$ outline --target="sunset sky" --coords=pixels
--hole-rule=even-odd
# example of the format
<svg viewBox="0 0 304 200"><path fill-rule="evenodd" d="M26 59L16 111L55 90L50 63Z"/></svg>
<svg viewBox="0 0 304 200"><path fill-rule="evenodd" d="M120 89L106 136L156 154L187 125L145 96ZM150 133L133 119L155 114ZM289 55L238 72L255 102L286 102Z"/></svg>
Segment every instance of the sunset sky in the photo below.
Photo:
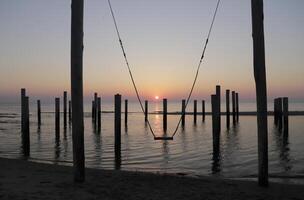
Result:
<svg viewBox="0 0 304 200"><path fill-rule="evenodd" d="M128 56L141 97L151 99L157 95L161 98L178 99L185 98L189 92L216 4L217 0L112 0L112 4ZM63 90L70 90L70 0L0 0L0 70L0 101L6 101L19 100L20 87L25 87L32 98L51 98L62 95ZM210 94L214 92L216 83L222 85L222 90L230 89L239 91L241 99L255 99L255 91L252 60L251 14L250 0L222 0L206 54L194 93L194 98L210 98ZM304 99L304 0L264 0L267 81L269 98L276 96L288 96L292 99ZM93 92L98 92L106 99L112 99L115 93L120 93L125 97L132 99L135 95L121 52L110 13L108 5L106 0L85 0L84 37L84 90L86 99L91 98Z"/></svg>

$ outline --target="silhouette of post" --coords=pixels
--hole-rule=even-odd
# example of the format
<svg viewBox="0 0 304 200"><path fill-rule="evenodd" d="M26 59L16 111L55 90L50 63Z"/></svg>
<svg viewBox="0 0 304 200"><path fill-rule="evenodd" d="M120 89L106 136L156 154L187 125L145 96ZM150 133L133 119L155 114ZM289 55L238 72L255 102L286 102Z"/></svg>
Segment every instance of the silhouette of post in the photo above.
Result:
<svg viewBox="0 0 304 200"><path fill-rule="evenodd" d="M60 137L60 98L55 98L55 127L56 141L58 141Z"/></svg>
<svg viewBox="0 0 304 200"><path fill-rule="evenodd" d="M236 103L235 102L236 106L236 121L239 122L239 94L237 93L235 93L235 97Z"/></svg>
<svg viewBox="0 0 304 200"><path fill-rule="evenodd" d="M278 117L277 119L277 98L275 98L274 101L274 112L273 110L274 118L274 124L277 126L278 119L277 121Z"/></svg>
<svg viewBox="0 0 304 200"><path fill-rule="evenodd" d="M202 100L202 121L205 122L205 100Z"/></svg>
<svg viewBox="0 0 304 200"><path fill-rule="evenodd" d="M219 123L219 116L218 99L218 95L211 95L212 114L212 127L213 145L213 152L219 152L220 130L218 125Z"/></svg>
<svg viewBox="0 0 304 200"><path fill-rule="evenodd" d="M282 116L283 111L282 108L283 110L283 105L282 98L278 98L277 101L277 116L278 126L280 127L278 127L281 132L282 128L282 120L283 114Z"/></svg>
<svg viewBox="0 0 304 200"><path fill-rule="evenodd" d="M226 126L228 130L230 127L230 91L228 88L226 91Z"/></svg>
<svg viewBox="0 0 304 200"><path fill-rule="evenodd" d="M265 55L264 32L264 26L263 19L264 21L263 4L263 0L251 0L252 14L252 28L253 46L254 68L254 75L256 84L257 114L258 138L258 157L259 163L258 178L260 186L268 186L268 140L267 107L267 95L266 78Z"/></svg>
<svg viewBox="0 0 304 200"><path fill-rule="evenodd" d="M197 122L197 100L194 100L194 108L193 115L194 119L193 117L194 121L194 124L198 123Z"/></svg>
<svg viewBox="0 0 304 200"><path fill-rule="evenodd" d="M37 113L38 127L40 127L41 123L41 104L40 100L37 100Z"/></svg>
<svg viewBox="0 0 304 200"><path fill-rule="evenodd" d="M185 127L185 111L186 113L185 107L186 103L185 105L186 101L184 98L182 101L182 127Z"/></svg>
<svg viewBox="0 0 304 200"><path fill-rule="evenodd" d="M72 129L73 151L74 180L76 182L84 182L85 178L85 167L84 144L84 133L83 110L83 33L83 16L84 0L72 0L71 11L71 90L72 112L73 115L72 120Z"/></svg>
<svg viewBox="0 0 304 200"><path fill-rule="evenodd" d="M163 129L165 133L167 130L167 99L163 99Z"/></svg>
<svg viewBox="0 0 304 200"><path fill-rule="evenodd" d="M93 99L92 104L92 119L93 123L94 121L95 115L94 117L95 113L95 104Z"/></svg>
<svg viewBox="0 0 304 200"><path fill-rule="evenodd" d="M284 133L284 138L287 138L288 137L289 123L289 114L288 101L288 97L284 97L283 100L283 114L284 128L283 135Z"/></svg>
<svg viewBox="0 0 304 200"><path fill-rule="evenodd" d="M149 101L145 100L145 122L149 121L148 120L148 102Z"/></svg>
<svg viewBox="0 0 304 200"><path fill-rule="evenodd" d="M114 98L115 104L115 117L114 121L115 137L115 163L116 169L120 168L121 156L121 95L117 94L116 94Z"/></svg>
<svg viewBox="0 0 304 200"><path fill-rule="evenodd" d="M71 106L71 101L69 101L68 107L69 105L68 110L69 122L70 124L72 119Z"/></svg>
<svg viewBox="0 0 304 200"><path fill-rule="evenodd" d="M236 98L235 91L232 91L232 111L233 121L233 125L237 124L236 123Z"/></svg>
<svg viewBox="0 0 304 200"><path fill-rule="evenodd" d="M218 115L219 114L218 118L219 116L218 127L219 125L219 130L221 130L221 87L220 85L216 85L216 88L217 102L218 100L217 104L219 111Z"/></svg>
<svg viewBox="0 0 304 200"><path fill-rule="evenodd" d="M97 113L98 107L97 109L98 99L97 101L98 97L98 94L96 93L94 93L94 125L96 128L97 122Z"/></svg>
<svg viewBox="0 0 304 200"><path fill-rule="evenodd" d="M30 133L29 116L29 98L28 96L24 96L23 99L23 111L24 115L23 122L24 129L22 133L22 142L23 152L24 156L28 157L30 153Z"/></svg>
<svg viewBox="0 0 304 200"><path fill-rule="evenodd" d="M64 128L66 128L67 124L67 91L64 91L63 96L63 107L64 121Z"/></svg>
<svg viewBox="0 0 304 200"><path fill-rule="evenodd" d="M25 103L24 99L26 95L26 90L27 89L23 88L21 90L21 133L23 134L25 130L24 121L25 123L25 114L26 116L25 109Z"/></svg>
<svg viewBox="0 0 304 200"><path fill-rule="evenodd" d="M125 114L125 118L124 116L125 122L125 126L127 126L128 122L128 101L129 100L125 99L125 113L124 111Z"/></svg>
<svg viewBox="0 0 304 200"><path fill-rule="evenodd" d="M97 122L98 132L100 132L101 128L101 97L98 97L97 100Z"/></svg>

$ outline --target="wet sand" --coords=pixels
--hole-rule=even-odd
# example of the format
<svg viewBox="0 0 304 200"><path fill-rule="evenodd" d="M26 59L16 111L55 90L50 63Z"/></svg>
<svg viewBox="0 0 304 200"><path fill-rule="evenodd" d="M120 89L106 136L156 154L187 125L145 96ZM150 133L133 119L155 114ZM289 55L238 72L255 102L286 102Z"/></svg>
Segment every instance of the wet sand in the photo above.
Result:
<svg viewBox="0 0 304 200"><path fill-rule="evenodd" d="M209 177L202 177L198 178L190 177L185 177L178 175L158 174L138 172L132 172L109 170L86 169L86 183L73 183L72 167L30 162L29 161L0 158L0 199L42 199L46 200L51 199L75 199L79 200L84 199L122 199L143 200L145 199L154 200L171 199L185 199L189 200L200 199L206 199L210 200L217 199L251 200L256 199L273 199L277 200L282 199L290 199L297 200L304 199L304 185L292 185L273 183L267 188L258 187L257 183L253 181L246 181L222 179Z"/></svg>

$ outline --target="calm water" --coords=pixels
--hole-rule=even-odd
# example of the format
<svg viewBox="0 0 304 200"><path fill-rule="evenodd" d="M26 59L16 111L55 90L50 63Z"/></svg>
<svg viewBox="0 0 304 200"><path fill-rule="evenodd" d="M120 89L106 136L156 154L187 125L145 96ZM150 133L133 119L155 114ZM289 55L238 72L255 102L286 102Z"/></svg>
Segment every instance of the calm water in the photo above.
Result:
<svg viewBox="0 0 304 200"><path fill-rule="evenodd" d="M153 137L145 123L143 113L129 113L129 127L122 126L122 164L121 169L126 170L158 171L172 173L181 172L196 175L205 175L222 176L232 178L251 178L257 176L257 128L255 116L240 116L240 123L228 131L226 130L225 117L222 117L221 146L220 160L213 160L212 151L212 140L211 117L207 115L205 123L200 122L202 117L198 116L198 123L194 125L192 116L186 116L186 126L184 130L180 129L172 141L154 141ZM303 183L304 171L304 116L290 116L289 121L289 138L284 142L282 135L273 125L273 117L269 117L269 170L272 177L288 182L294 182ZM37 124L36 105L32 104L30 110L31 114L30 119L31 159L39 161L72 165L72 152L71 129L69 125L65 131L63 125L63 115L61 115L61 134L59 143L55 143L55 133L54 128L55 124L54 105L42 103L42 124L39 130ZM112 113L102 113L102 128L100 134L95 132L90 113L90 103L85 108L85 150L87 167L113 169L114 165L114 122ZM21 144L20 131L20 108L18 104L0 104L0 157L18 158L22 157L20 148ZM148 115L153 128L157 135L162 135L162 115ZM168 115L168 136L172 133L180 116ZM239 106L241 111L253 111L256 106L252 103L243 103ZM290 103L290 110L304 110L304 103ZM169 103L168 109L175 112L180 110L180 103ZM150 111L162 110L162 103L154 103L149 106ZM114 110L112 103L104 103L102 109L108 111ZM139 111L138 104L130 103L129 111ZM206 104L206 110L210 111L210 105ZM192 111L192 104L190 104L188 111ZM271 104L268 109L272 109Z"/></svg>

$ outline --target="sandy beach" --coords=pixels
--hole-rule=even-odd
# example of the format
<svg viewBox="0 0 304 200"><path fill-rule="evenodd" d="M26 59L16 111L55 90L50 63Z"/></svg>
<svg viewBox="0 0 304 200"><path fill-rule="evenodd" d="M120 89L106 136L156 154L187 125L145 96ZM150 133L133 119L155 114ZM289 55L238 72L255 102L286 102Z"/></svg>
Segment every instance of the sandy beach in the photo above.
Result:
<svg viewBox="0 0 304 200"><path fill-rule="evenodd" d="M175 175L169 175L148 173L105 170L89 169L86 170L86 182L81 184L73 183L72 167L30 162L29 161L0 158L0 199L98 199L153 199L157 200L164 199L185 199L189 200L200 199L238 199L242 200L247 199L294 199L303 199L304 193L304 186L300 185L290 185L273 183L267 188L258 187L256 182L250 181L246 181L219 179L208 177L194 178Z"/></svg>

